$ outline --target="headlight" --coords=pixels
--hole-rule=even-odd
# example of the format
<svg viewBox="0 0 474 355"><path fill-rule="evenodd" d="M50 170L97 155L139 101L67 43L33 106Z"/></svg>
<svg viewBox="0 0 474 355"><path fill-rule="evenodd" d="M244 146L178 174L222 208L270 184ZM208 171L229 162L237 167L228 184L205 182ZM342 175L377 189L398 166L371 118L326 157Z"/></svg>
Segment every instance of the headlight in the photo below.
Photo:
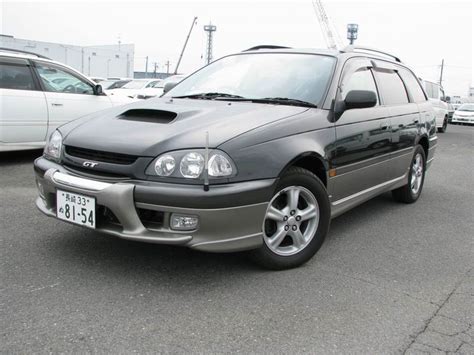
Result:
<svg viewBox="0 0 474 355"><path fill-rule="evenodd" d="M46 145L44 149L44 154L45 156L55 160L59 161L61 157L62 143L62 137L59 131L55 130L51 135L49 140Z"/></svg>
<svg viewBox="0 0 474 355"><path fill-rule="evenodd" d="M204 158L202 154L196 152L192 152L187 154L181 159L180 168L181 175L186 178L198 178L201 174L203 170L204 166Z"/></svg>
<svg viewBox="0 0 474 355"><path fill-rule="evenodd" d="M205 161L206 149L194 149L192 150L172 151L159 156L147 167L145 174L153 176L176 178L198 179L204 176ZM219 150L213 150L209 150L208 173L209 178L216 179L230 177L236 175L236 169L235 165L229 156L225 153Z"/></svg>
<svg viewBox="0 0 474 355"><path fill-rule="evenodd" d="M217 177L223 177L232 175L232 166L229 161L224 155L220 154L215 154L210 157L208 165L208 171L210 176Z"/></svg>
<svg viewBox="0 0 474 355"><path fill-rule="evenodd" d="M167 176L171 175L174 171L176 166L175 159L170 155L163 155L156 160L155 165L154 167L157 175L160 176Z"/></svg>

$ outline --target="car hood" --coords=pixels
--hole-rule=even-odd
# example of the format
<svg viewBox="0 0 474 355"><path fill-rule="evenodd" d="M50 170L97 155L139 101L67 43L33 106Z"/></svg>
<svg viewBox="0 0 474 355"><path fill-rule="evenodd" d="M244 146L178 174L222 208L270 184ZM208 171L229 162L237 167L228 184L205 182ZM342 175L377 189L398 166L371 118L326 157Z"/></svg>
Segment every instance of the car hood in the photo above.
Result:
<svg viewBox="0 0 474 355"><path fill-rule="evenodd" d="M64 144L84 148L141 156L155 156L164 152L173 150L205 147L206 132L209 132L209 143L211 148L215 148L223 143L244 133L267 124L307 111L305 107L211 100L201 100L157 98L118 107L79 119L62 126L60 130L64 137Z"/></svg>
<svg viewBox="0 0 474 355"><path fill-rule="evenodd" d="M455 111L454 114L461 117L469 117L474 116L474 112L472 111Z"/></svg>

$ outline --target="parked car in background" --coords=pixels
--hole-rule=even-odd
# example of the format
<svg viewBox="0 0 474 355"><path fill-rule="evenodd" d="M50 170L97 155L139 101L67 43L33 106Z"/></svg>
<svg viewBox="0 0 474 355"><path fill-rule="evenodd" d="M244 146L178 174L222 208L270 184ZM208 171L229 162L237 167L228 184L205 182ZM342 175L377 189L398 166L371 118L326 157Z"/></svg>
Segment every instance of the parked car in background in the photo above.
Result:
<svg viewBox="0 0 474 355"><path fill-rule="evenodd" d="M228 252L250 250L254 260L271 269L284 269L298 266L309 260L320 248L328 231L331 219L381 193L391 191L396 202L413 203L421 196L426 172L434 158L437 142L435 113L414 73L397 58L380 52L351 46L344 50L316 50L261 46L214 61L183 80L162 97L108 110L64 125L54 132L41 158L35 161L35 171L39 195L35 205L47 216L130 240L177 245L210 252Z"/></svg>
<svg viewBox="0 0 474 355"><path fill-rule="evenodd" d="M147 99L161 96L164 92L164 88L166 84L171 83L176 84L183 80L186 76L187 75L182 74L178 74L166 78L158 83L152 87L148 87L144 89L139 91L136 95L135 98L140 99Z"/></svg>
<svg viewBox="0 0 474 355"><path fill-rule="evenodd" d="M449 114L448 105L446 101L446 97L443 88L437 83L425 80L422 80L427 95L430 101L434 108L436 115L436 126L439 132L444 133L447 129Z"/></svg>
<svg viewBox="0 0 474 355"><path fill-rule="evenodd" d="M98 83L99 83L107 79L100 77L92 77L90 78L93 82Z"/></svg>
<svg viewBox="0 0 474 355"><path fill-rule="evenodd" d="M447 104L448 106L448 122L451 123L453 115L455 110L454 105L448 102Z"/></svg>
<svg viewBox="0 0 474 355"><path fill-rule="evenodd" d="M454 113L452 119L452 123L467 124L474 124L474 103L467 103L460 105Z"/></svg>
<svg viewBox="0 0 474 355"><path fill-rule="evenodd" d="M0 57L0 151L31 149L40 148L44 145L47 138L57 127L72 120L93 112L102 110L134 101L127 98L113 98L104 94L100 86L72 68L44 57L15 50L9 50L1 49Z"/></svg>
<svg viewBox="0 0 474 355"><path fill-rule="evenodd" d="M103 90L111 90L120 88L131 81L133 80L131 79L108 79L101 82L100 83L101 87L102 85Z"/></svg>
<svg viewBox="0 0 474 355"><path fill-rule="evenodd" d="M138 92L146 88L151 88L160 83L162 79L134 79L119 88L105 91L108 95L119 96L123 96L131 98L135 98Z"/></svg>

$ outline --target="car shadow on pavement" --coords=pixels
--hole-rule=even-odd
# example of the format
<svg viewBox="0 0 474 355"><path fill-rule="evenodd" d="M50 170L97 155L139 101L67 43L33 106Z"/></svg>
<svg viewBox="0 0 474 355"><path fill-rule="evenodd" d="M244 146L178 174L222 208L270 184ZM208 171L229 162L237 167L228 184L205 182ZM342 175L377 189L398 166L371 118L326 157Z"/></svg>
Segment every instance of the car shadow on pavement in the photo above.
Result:
<svg viewBox="0 0 474 355"><path fill-rule="evenodd" d="M35 159L41 156L43 151L42 149L36 149L34 150L17 151L11 152L0 152L0 167L2 166L15 165L25 163L33 163Z"/></svg>
<svg viewBox="0 0 474 355"><path fill-rule="evenodd" d="M80 228L57 223L62 227L49 238L53 244L48 252L54 254L49 256L54 259L59 258L61 263L69 264L74 263L77 268L89 269L88 271L104 273L111 277L130 276L130 272L137 278L152 276L158 280L171 273L176 276L195 275L202 283L204 278L209 281L215 278L221 279L223 275L232 275L244 273L262 273L266 271L253 263L245 252L220 254L201 252L182 247L137 242L125 240ZM332 242L336 238L340 244L338 248L344 249L344 241L342 235L347 236L347 232L368 219L376 218L380 215L389 214L400 205L394 203L389 194L384 194L333 220L329 234L319 253L324 252L325 245ZM312 262L318 260L318 253L307 265L311 267Z"/></svg>

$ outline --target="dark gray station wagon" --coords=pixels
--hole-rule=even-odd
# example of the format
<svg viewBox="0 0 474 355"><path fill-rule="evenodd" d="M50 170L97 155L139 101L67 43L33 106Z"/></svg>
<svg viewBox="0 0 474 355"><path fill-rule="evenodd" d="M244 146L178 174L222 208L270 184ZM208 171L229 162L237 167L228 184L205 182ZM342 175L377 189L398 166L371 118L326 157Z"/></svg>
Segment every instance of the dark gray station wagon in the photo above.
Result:
<svg viewBox="0 0 474 355"><path fill-rule="evenodd" d="M341 51L294 49L272 46L260 46L237 54L224 57L199 70L178 84L167 85L164 96L96 113L66 124L52 134L42 157L34 161L38 191L37 207L48 216L131 240L178 245L209 252L227 252L249 250L256 261L269 268L280 269L295 267L309 260L321 246L327 233L331 219L381 193L391 190L396 201L414 203L421 194L426 170L432 162L437 141L434 112L416 76L396 57L369 48L349 47Z"/></svg>

